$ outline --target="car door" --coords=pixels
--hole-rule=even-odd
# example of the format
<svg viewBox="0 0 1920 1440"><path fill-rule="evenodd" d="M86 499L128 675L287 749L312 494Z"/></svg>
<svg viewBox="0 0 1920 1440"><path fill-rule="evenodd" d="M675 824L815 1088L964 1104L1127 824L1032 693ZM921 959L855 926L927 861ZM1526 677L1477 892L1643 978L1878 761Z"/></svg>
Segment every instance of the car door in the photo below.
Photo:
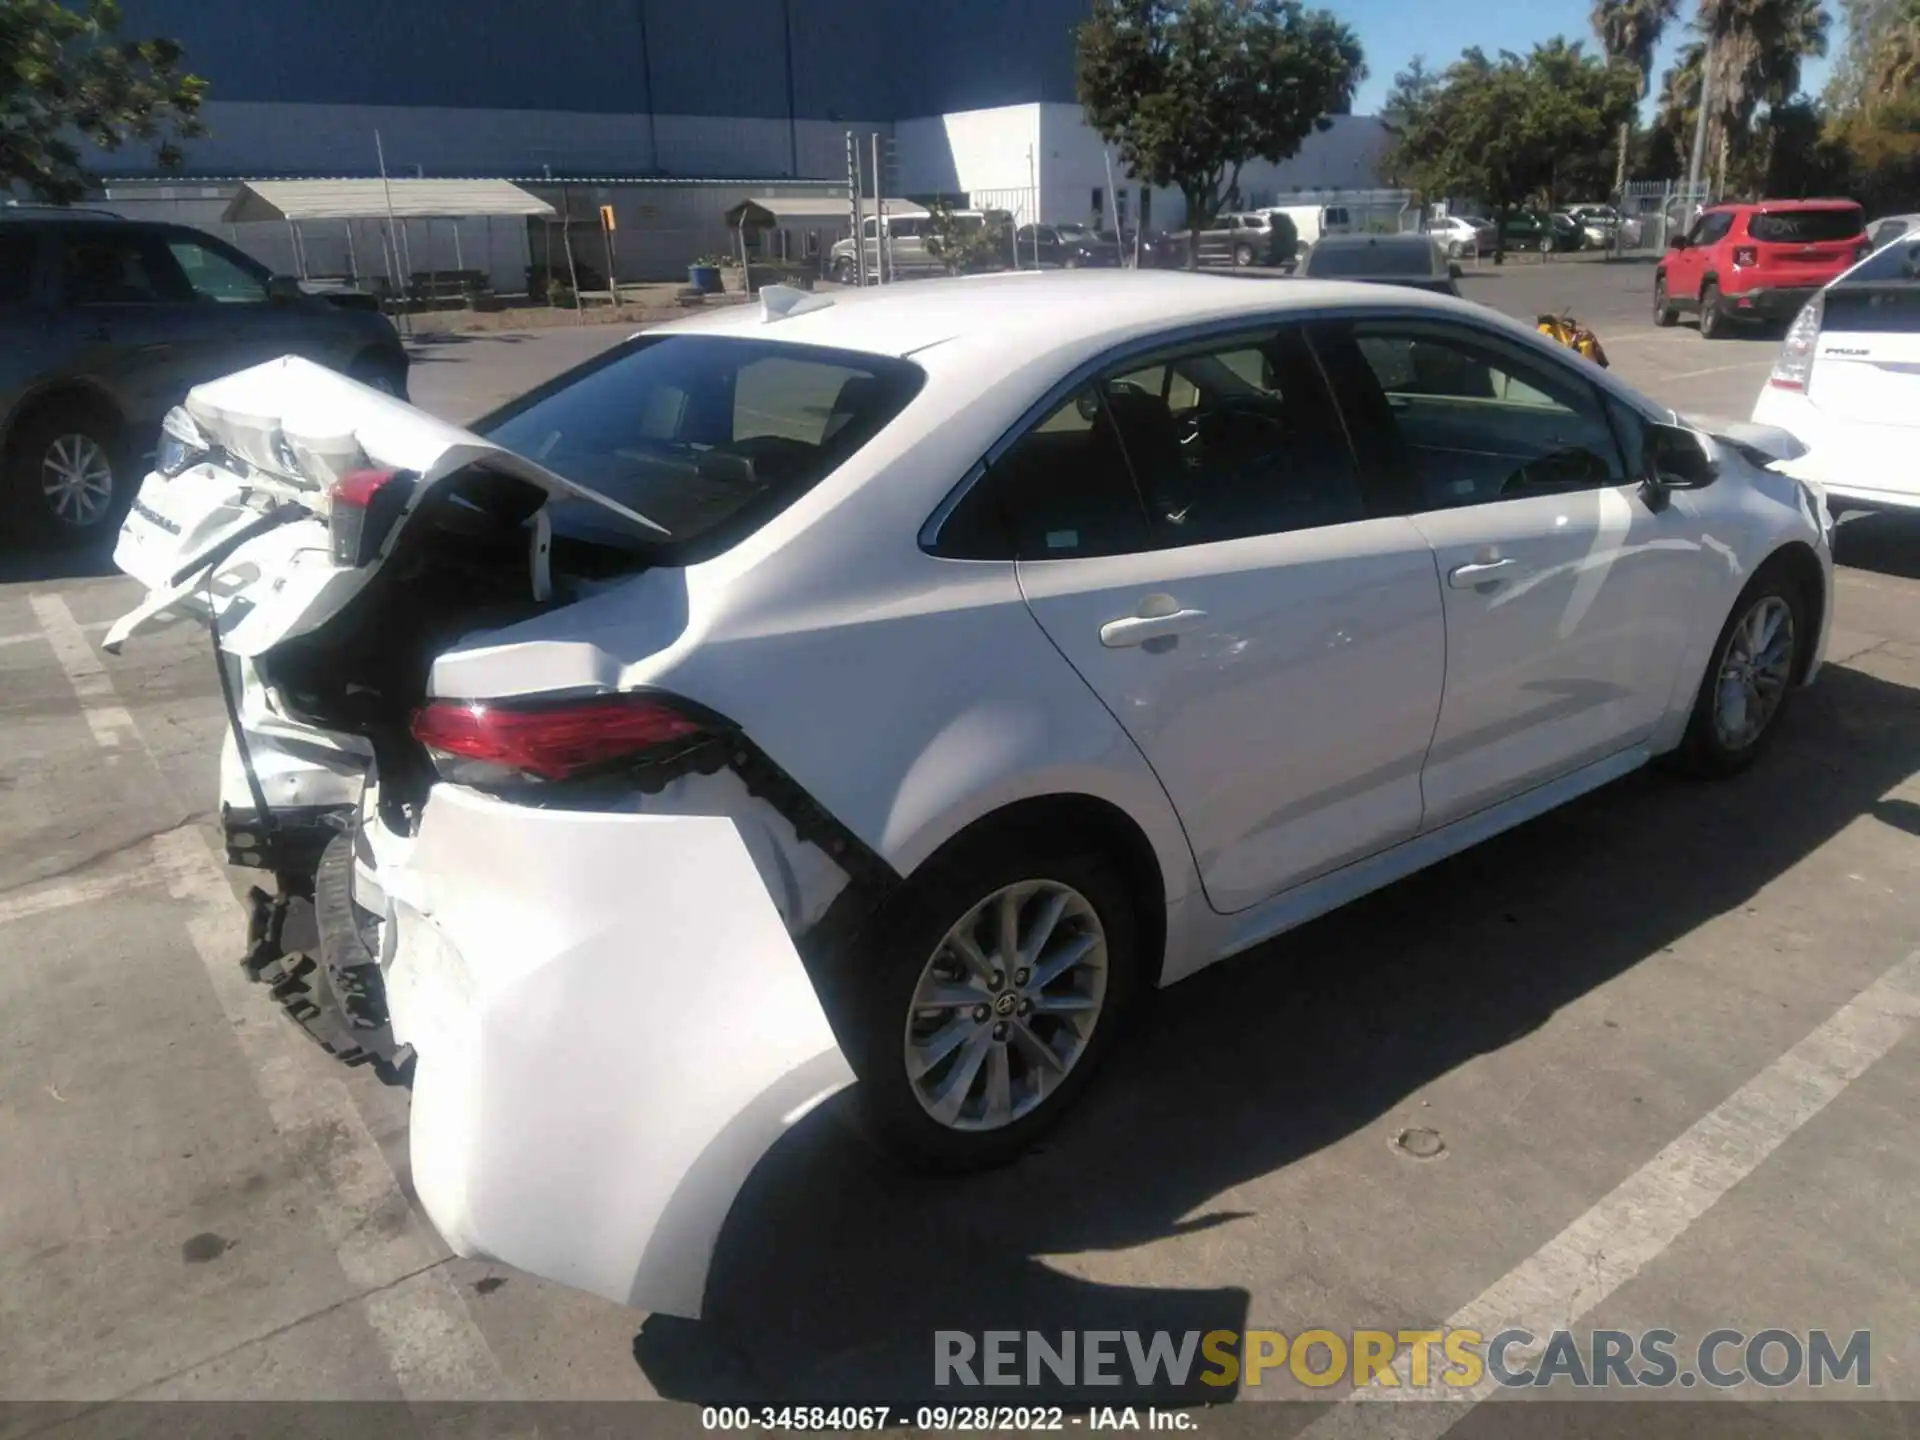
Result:
<svg viewBox="0 0 1920 1440"><path fill-rule="evenodd" d="M1652 501L1643 491L1643 419L1581 372L1582 364L1489 329L1447 319L1382 317L1351 321L1333 366L1352 425L1382 438L1413 496L1413 522L1430 543L1444 590L1447 648L1445 695L1422 777L1425 827L1442 825L1643 742L1668 708L1707 578L1699 513L1683 492Z"/></svg>
<svg viewBox="0 0 1920 1440"><path fill-rule="evenodd" d="M1238 218L1233 216L1219 217L1199 234L1200 263L1225 263L1230 257L1233 243L1237 236Z"/></svg>
<svg viewBox="0 0 1920 1440"><path fill-rule="evenodd" d="M1418 775L1439 704L1444 669L1442 601L1425 537L1362 479L1304 339L1296 330L1265 328L1128 358L1083 385L994 459L988 477L1012 519L1020 582L1036 620L1145 754L1185 825L1209 903L1228 913L1414 835L1421 817Z"/></svg>
<svg viewBox="0 0 1920 1440"><path fill-rule="evenodd" d="M70 223L59 227L57 287L64 321L72 337L70 372L92 379L116 397L132 429L149 448L161 417L200 379L208 378L218 336L156 229L134 225Z"/></svg>
<svg viewBox="0 0 1920 1440"><path fill-rule="evenodd" d="M274 301L269 292L269 272L243 254L208 237L182 230L165 232L166 249L181 270L194 297L197 321L211 336L196 383L292 353L338 367L351 357L341 353L341 328L328 323L331 317L294 301Z"/></svg>

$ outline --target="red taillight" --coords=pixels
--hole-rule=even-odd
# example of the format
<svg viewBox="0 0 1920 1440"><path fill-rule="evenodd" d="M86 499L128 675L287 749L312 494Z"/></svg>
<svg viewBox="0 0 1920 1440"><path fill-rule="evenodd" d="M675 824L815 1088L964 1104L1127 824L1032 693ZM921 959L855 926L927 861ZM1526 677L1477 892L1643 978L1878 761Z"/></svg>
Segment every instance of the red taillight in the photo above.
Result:
<svg viewBox="0 0 1920 1440"><path fill-rule="evenodd" d="M376 554L407 501L413 477L406 471L368 469L350 472L337 479L330 488L329 534L332 557L337 565L357 567L368 563Z"/></svg>
<svg viewBox="0 0 1920 1440"><path fill-rule="evenodd" d="M441 775L454 782L483 786L520 780L561 781L623 761L636 761L655 750L680 751L718 727L656 695L618 695L563 702L499 704L434 701L414 714L411 732L430 752Z"/></svg>
<svg viewBox="0 0 1920 1440"><path fill-rule="evenodd" d="M1749 246L1739 246L1734 248L1732 254L1733 264L1737 267L1750 267L1758 264L1758 254L1757 247Z"/></svg>

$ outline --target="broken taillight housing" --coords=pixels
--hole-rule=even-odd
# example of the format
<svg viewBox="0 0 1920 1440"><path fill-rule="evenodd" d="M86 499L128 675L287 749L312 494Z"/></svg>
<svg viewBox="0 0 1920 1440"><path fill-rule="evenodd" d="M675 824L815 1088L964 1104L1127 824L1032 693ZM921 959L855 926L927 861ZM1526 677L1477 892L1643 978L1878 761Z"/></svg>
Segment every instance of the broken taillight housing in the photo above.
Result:
<svg viewBox="0 0 1920 1440"><path fill-rule="evenodd" d="M483 789L526 783L550 783L679 756L724 729L724 725L670 697L652 693L635 693L559 701L468 702L437 700L414 713L411 733L427 749L442 779Z"/></svg>
<svg viewBox="0 0 1920 1440"><path fill-rule="evenodd" d="M1769 378L1770 387L1804 392L1809 383L1814 360L1814 350L1819 337L1824 317L1824 291L1815 294L1800 311L1790 326Z"/></svg>
<svg viewBox="0 0 1920 1440"><path fill-rule="evenodd" d="M355 569L373 561L410 499L415 478L412 472L378 469L348 471L330 485L329 536L334 564Z"/></svg>

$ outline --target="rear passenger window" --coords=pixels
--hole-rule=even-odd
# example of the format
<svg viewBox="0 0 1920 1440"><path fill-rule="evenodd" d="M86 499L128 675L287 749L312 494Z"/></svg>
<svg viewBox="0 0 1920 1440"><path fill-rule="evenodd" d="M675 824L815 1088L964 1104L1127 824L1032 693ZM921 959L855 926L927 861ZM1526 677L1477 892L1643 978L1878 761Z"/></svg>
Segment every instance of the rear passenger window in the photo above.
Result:
<svg viewBox="0 0 1920 1440"><path fill-rule="evenodd" d="M29 231L10 233L0 232L0 304L19 304L30 299L34 265L38 249L37 236Z"/></svg>
<svg viewBox="0 0 1920 1440"><path fill-rule="evenodd" d="M1185 546L1364 520L1368 514L1353 459L1311 359L1296 336L1286 335L1255 344L1242 341L1171 355L1114 377L1107 385L1108 405L1161 545Z"/></svg>
<svg viewBox="0 0 1920 1440"><path fill-rule="evenodd" d="M1150 533L1114 423L1100 389L1092 384L1082 387L1013 444L990 468L976 491L994 510L1017 559L1085 558L1149 549Z"/></svg>

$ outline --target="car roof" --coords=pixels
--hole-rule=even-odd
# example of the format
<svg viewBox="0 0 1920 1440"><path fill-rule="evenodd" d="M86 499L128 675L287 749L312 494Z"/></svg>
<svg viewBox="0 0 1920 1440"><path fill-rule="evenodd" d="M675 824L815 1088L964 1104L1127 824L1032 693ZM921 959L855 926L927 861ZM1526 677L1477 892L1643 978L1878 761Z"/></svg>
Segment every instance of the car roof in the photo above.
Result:
<svg viewBox="0 0 1920 1440"><path fill-rule="evenodd" d="M1102 348L1106 343L1166 329L1334 306L1416 305L1486 317L1483 307L1410 291L1386 295L1378 286L1337 281L1252 279L1178 271L1124 270L1001 273L832 292L830 304L766 322L761 306L739 305L669 323L648 333L694 332L811 345L901 357L952 342L979 342L997 354L1019 353L1025 358Z"/></svg>
<svg viewBox="0 0 1920 1440"><path fill-rule="evenodd" d="M1731 213L1767 213L1778 210L1813 211L1861 210L1859 202L1842 198L1821 198L1817 199L1778 199L1738 202L1722 202L1705 208L1704 213L1724 212Z"/></svg>
<svg viewBox="0 0 1920 1440"><path fill-rule="evenodd" d="M124 224L130 224L123 217L111 211L82 207L66 207L47 205L19 204L0 206L0 222L22 223L27 222L93 222L108 221Z"/></svg>

